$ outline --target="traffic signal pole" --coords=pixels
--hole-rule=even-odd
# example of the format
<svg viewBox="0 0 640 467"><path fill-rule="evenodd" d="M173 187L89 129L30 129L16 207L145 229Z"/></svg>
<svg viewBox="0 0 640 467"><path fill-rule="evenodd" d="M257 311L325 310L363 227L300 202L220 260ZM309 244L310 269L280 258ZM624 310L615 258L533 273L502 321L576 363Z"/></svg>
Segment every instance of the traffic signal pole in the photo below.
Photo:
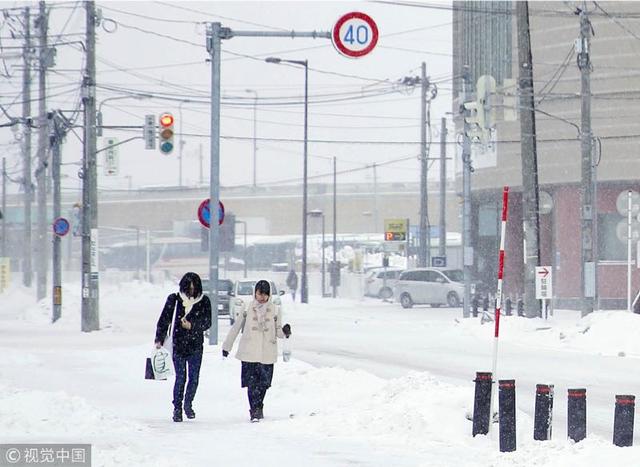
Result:
<svg viewBox="0 0 640 467"><path fill-rule="evenodd" d="M236 31L222 26L220 22L211 22L208 27L206 41L206 47L211 59L211 128L210 149L211 153L210 176L210 206L212 207L209 234L209 279L212 310L212 325L209 335L209 345L216 345L218 341L218 293L219 253L220 249L218 213L217 204L219 200L220 154L220 129L221 57L221 39L230 39L234 37L285 37L292 38L299 37L322 38L331 39L331 32L259 31Z"/></svg>
<svg viewBox="0 0 640 467"><path fill-rule="evenodd" d="M221 85L220 81L221 71L221 46L222 30L221 23L215 22L210 25L207 40L207 48L211 57L211 126L210 149L211 154L210 175L210 206L211 212L209 234L209 296L211 300L212 324L209 333L209 345L218 345L218 287L219 265L219 212L218 208L219 194L220 138L220 99Z"/></svg>

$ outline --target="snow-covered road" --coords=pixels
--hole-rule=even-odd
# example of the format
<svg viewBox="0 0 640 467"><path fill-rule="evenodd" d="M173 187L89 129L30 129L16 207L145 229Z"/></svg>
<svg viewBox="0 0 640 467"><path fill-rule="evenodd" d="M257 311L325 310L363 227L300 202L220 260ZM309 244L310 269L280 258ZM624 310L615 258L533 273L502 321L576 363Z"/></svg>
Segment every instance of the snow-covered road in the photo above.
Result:
<svg viewBox="0 0 640 467"><path fill-rule="evenodd" d="M52 326L49 302L35 303L25 290L17 289L0 297L0 439L4 442L83 442L93 444L93 466L209 466L213 465L308 466L506 466L623 466L640 465L640 448L617 448L611 445L614 394L640 393L636 367L640 353L638 316L603 313L583 321L571 312L559 313L549 322L508 318L503 320L499 367L499 377L516 379L518 410L518 451L504 455L498 452L495 430L489 437L470 437L471 425L465 417L473 405L473 375L490 367L492 325L481 325L477 319L460 320L460 310L421 308L409 310L375 300L337 300L314 298L307 307L285 301L285 318L293 324L293 361L277 364L273 387L267 396L264 421L257 425L248 423L246 395L239 387L239 361L221 358L218 346L206 346L196 405L197 419L179 424L170 421L171 382L144 381L144 360L151 347L157 315L170 288L135 283L102 287L101 332L80 333L78 286L65 289L63 319ZM557 395L553 441L543 443L532 441L533 391L536 383L555 383ZM564 417L567 387L587 387L589 438L577 444L567 441ZM229 324L220 320L220 339L225 335Z"/></svg>
<svg viewBox="0 0 640 467"><path fill-rule="evenodd" d="M490 371L493 346L494 323L480 324L479 319L462 320L461 309L418 307L406 310L395 304L367 298L361 302L341 303L337 306L331 304L331 300L315 298L312 308L319 307L322 311L309 310L295 315L295 320L299 322L300 334L296 339L296 356L317 366L337 366L353 369L364 369L384 378L401 377L411 370L428 372L442 380L458 385L469 385L476 371ZM592 349L572 345L559 338L558 328L571 330L578 336L583 329L573 324L579 321L579 312L560 311L550 320L527 320L515 317L502 317L498 367L498 379L516 379L518 407L533 416L535 384L554 384L556 393L554 417L556 436L566 436L566 398L568 388L586 388L588 400L588 429L605 437L610 435L613 424L613 403L615 394L640 394L639 354L625 352L624 358L606 342L604 350L596 341ZM619 330L623 336L630 330Z"/></svg>

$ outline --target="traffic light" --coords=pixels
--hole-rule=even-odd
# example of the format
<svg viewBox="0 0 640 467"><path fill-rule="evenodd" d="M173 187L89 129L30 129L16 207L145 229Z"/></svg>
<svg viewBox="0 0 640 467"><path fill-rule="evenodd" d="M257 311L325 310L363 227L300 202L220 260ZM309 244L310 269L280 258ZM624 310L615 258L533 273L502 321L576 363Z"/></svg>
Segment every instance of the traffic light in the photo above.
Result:
<svg viewBox="0 0 640 467"><path fill-rule="evenodd" d="M169 154L173 151L174 145L173 141L174 137L174 116L170 113L164 113L160 116L159 123L159 149L162 154Z"/></svg>
<svg viewBox="0 0 640 467"><path fill-rule="evenodd" d="M489 144L491 137L491 131L495 127L496 115L496 107L493 103L496 89L496 83L494 78L489 75L483 75L478 80L476 86L476 101L465 102L463 106L465 110L465 122L469 124L469 128L467 134L473 142L480 142L483 144Z"/></svg>
<svg viewBox="0 0 640 467"><path fill-rule="evenodd" d="M483 115L481 117L481 128L488 130L495 128L496 112L496 106L492 104L495 99L496 85L495 78L489 75L483 75L478 80L476 85L478 108L478 113Z"/></svg>
<svg viewBox="0 0 640 467"><path fill-rule="evenodd" d="M225 213L225 217L224 222L220 225L220 229L219 234L220 234L219 243L220 244L219 251L224 252L234 251L233 250L235 246L235 215L231 213Z"/></svg>

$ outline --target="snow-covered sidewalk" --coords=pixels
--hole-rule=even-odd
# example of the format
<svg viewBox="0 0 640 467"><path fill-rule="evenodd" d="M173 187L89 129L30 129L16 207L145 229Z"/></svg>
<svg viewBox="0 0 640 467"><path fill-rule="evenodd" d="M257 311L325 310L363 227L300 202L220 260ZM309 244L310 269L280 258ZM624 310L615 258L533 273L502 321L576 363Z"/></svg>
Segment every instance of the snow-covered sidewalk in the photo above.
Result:
<svg viewBox="0 0 640 467"><path fill-rule="evenodd" d="M487 331L474 320L462 321L428 308L407 312L374 302L314 300L314 304L284 310L294 330L294 359L276 365L274 383L265 400L265 420L258 424L249 423L247 398L239 383L239 361L221 358L218 346L206 346L199 388L194 406L198 418L178 424L171 421L171 382L144 381L144 360L151 347L156 319L167 294L173 291L146 284L133 283L120 286L103 286L101 305L101 332L79 333L80 305L77 285L64 290L63 319L51 326L49 301L36 304L26 292L18 288L0 297L0 439L6 443L64 442L93 444L93 466L209 466L213 465L266 466L342 466L350 464L378 466L602 466L640 466L640 448L616 448L607 437L592 434L577 445L556 434L550 442L533 442L531 416L518 410L518 451L507 454L498 453L496 429L487 437L471 438L471 424L466 418L473 405L473 382L446 381L425 371L406 371L393 377L382 377L361 369L313 365L295 357L311 355L310 345L336 350L349 340L351 326L356 326L370 348L408 353L419 351L407 331L418 328L433 345L437 334L446 334L458 346L465 342L475 345ZM576 352L586 350L607 355L640 355L639 344L625 335L640 328L633 317L602 313L585 320L553 318L542 330L536 320L508 320L512 333L505 333L505 344L536 346L546 350ZM221 319L219 336L224 337L229 326ZM614 326L617 338L611 339L609 326ZM375 360L362 366L375 368ZM330 360L330 351L321 357Z"/></svg>

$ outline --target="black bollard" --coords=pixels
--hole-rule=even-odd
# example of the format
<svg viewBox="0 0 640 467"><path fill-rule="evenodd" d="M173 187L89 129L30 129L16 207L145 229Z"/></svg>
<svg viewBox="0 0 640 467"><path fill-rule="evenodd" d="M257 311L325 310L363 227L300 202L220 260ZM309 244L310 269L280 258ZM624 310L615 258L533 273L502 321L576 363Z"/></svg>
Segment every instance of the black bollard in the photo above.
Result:
<svg viewBox="0 0 640 467"><path fill-rule="evenodd" d="M501 452L511 452L516 450L516 416L515 393L515 380L499 380L499 440Z"/></svg>
<svg viewBox="0 0 640 467"><path fill-rule="evenodd" d="M492 372L476 372L474 405L473 420L473 428L472 435L475 436L478 434L487 434L489 430L490 416L491 391L492 377Z"/></svg>
<svg viewBox="0 0 640 467"><path fill-rule="evenodd" d="M552 385L537 384L536 387L535 408L534 421L534 440L547 440L551 439L552 427L552 418L554 386Z"/></svg>
<svg viewBox="0 0 640 467"><path fill-rule="evenodd" d="M512 301L510 297L507 297L505 301L505 313L507 316L511 316L512 314Z"/></svg>
<svg viewBox="0 0 640 467"><path fill-rule="evenodd" d="M631 395L616 395L615 408L613 441L614 445L621 447L629 446L633 445L635 396Z"/></svg>
<svg viewBox="0 0 640 467"><path fill-rule="evenodd" d="M517 302L517 315L520 317L524 317L524 302L522 298L519 298Z"/></svg>
<svg viewBox="0 0 640 467"><path fill-rule="evenodd" d="M583 388L579 389L568 389L568 437L577 443L586 437L586 389Z"/></svg>
<svg viewBox="0 0 640 467"><path fill-rule="evenodd" d="M478 308L479 304L478 303L478 299L477 295L474 295L471 302L472 308L472 315L473 317L477 317L478 315Z"/></svg>

